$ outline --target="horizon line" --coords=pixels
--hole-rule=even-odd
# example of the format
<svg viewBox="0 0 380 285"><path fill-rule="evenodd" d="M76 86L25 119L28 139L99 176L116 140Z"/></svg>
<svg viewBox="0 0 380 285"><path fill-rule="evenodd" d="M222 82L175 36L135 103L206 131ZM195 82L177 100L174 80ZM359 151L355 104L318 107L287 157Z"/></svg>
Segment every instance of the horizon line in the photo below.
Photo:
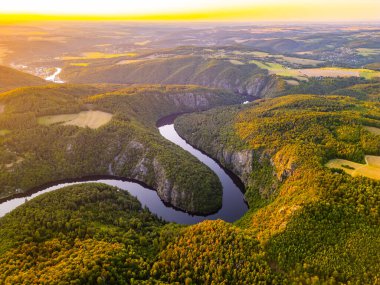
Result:
<svg viewBox="0 0 380 285"><path fill-rule="evenodd" d="M274 19L269 17L268 19L248 19L247 16L239 18L240 17L218 17L217 15L201 13L189 13L167 14L142 14L138 15L118 14L55 14L33 13L0 13L0 24L5 23L38 22L47 21L76 22L90 21L94 22L98 21L121 22L136 22L140 23L147 22L154 22L171 23L178 22L209 23L336 23L371 24L380 24L380 19L309 19Z"/></svg>

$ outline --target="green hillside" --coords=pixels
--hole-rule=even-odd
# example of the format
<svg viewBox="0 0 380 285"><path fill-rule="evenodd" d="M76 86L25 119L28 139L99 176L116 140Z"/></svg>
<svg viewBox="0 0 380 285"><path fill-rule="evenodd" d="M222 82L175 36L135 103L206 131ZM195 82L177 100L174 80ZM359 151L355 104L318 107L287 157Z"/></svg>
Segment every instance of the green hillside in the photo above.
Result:
<svg viewBox="0 0 380 285"><path fill-rule="evenodd" d="M352 177L339 169L330 169L324 166L330 159L339 158L364 163L364 155L380 156L380 142L377 135L368 131L365 126L380 127L380 106L376 103L370 103L340 96L291 95L270 100L261 100L244 107L233 107L209 111L205 113L187 115L176 119L176 130L188 141L217 159L241 177L247 188L245 195L250 207L249 211L238 224L254 233L265 247L273 263L279 271L290 273L288 278L311 284L318 280L347 283L374 284L379 277L379 269L378 265L380 246L379 199L380 181L372 180L362 177ZM232 159L236 154L251 160L252 165L242 165L237 161Z"/></svg>

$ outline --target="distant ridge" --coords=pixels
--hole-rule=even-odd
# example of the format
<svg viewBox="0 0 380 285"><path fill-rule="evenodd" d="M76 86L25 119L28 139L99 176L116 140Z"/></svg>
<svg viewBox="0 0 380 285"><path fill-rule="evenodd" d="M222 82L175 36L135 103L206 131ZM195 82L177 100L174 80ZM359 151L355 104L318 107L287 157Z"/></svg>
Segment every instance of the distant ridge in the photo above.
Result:
<svg viewBox="0 0 380 285"><path fill-rule="evenodd" d="M48 83L44 80L40 78L14 69L9 67L4 66L0 66L0 92L2 92L15 88L29 86L44 85Z"/></svg>

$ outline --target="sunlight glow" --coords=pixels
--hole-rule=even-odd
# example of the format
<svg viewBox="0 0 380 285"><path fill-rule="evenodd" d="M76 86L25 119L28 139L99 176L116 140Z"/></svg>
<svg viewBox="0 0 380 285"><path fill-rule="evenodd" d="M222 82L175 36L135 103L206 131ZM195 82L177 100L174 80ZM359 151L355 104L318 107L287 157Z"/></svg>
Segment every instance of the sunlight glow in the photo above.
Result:
<svg viewBox="0 0 380 285"><path fill-rule="evenodd" d="M117 20L196 20L261 21L283 20L310 21L328 20L333 21L347 20L368 21L380 21L380 0L374 0L246 0L143 0L139 1L133 0L59 0L55 1L47 0L14 0L10 1L1 1L0 6L0 21L17 21L37 19L56 19Z"/></svg>

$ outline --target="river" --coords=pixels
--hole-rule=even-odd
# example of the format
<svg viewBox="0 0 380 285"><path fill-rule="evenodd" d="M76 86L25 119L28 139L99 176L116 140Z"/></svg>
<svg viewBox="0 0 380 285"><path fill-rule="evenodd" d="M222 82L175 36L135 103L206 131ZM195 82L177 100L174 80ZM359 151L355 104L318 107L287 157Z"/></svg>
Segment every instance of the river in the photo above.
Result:
<svg viewBox="0 0 380 285"><path fill-rule="evenodd" d="M58 76L62 71L62 68L59 68L57 67L55 72L51 75L45 78L46 81L50 81L56 83L64 83L64 81L60 80Z"/></svg>
<svg viewBox="0 0 380 285"><path fill-rule="evenodd" d="M159 197L155 191L135 182L116 179L89 179L84 181L80 181L64 183L60 183L56 185L42 189L33 194L18 198L11 199L0 204L0 218L25 202L44 193L53 191L74 184L95 182L104 183L127 191L138 199L142 205L147 207L153 213L167 221L172 222L176 222L182 224L193 224L205 220L210 220L221 219L230 222L236 221L246 212L248 208L241 190L238 186L238 182L234 181L233 175L229 174L215 161L200 151L194 148L181 138L175 130L173 122L175 116L170 116L168 120L159 120L162 122L158 127L160 134L171 142L176 144L193 155L212 170L217 175L221 182L223 189L223 203L221 208L217 213L205 216L192 215L180 210L175 209L170 206L165 204Z"/></svg>

